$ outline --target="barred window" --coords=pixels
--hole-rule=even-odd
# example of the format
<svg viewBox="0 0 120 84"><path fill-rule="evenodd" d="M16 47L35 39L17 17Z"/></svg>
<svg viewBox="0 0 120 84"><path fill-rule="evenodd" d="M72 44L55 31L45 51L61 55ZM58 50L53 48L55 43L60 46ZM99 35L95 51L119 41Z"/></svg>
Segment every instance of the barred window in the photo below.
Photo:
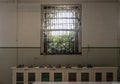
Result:
<svg viewBox="0 0 120 84"><path fill-rule="evenodd" d="M42 33L41 31L42 35L41 34L42 38L42 46L43 44L42 50L41 48L43 54L76 54L81 53L81 39L80 24L81 20L80 15L80 6L76 5L78 6L72 5L49 5L45 6L46 5L42 6Z"/></svg>

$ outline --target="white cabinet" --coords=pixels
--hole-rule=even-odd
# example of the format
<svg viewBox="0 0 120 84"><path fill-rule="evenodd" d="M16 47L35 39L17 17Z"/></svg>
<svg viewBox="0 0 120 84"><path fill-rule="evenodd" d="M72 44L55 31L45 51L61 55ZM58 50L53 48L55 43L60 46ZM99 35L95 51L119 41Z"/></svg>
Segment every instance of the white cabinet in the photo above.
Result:
<svg viewBox="0 0 120 84"><path fill-rule="evenodd" d="M64 73L65 77L65 81L74 82L78 81L79 79L78 74L78 70L74 68L69 68L65 69L65 75Z"/></svg>
<svg viewBox="0 0 120 84"><path fill-rule="evenodd" d="M38 81L38 74L37 76L38 72L38 69L36 68L26 68L28 67L21 68L17 68L13 67L12 69L13 69L12 75L13 74L12 76L13 84L31 84L35 81Z"/></svg>
<svg viewBox="0 0 120 84"><path fill-rule="evenodd" d="M79 81L84 82L86 82L93 81L92 74L93 76L92 69L93 68L89 68L83 67L85 68L81 68L78 72L79 77Z"/></svg>
<svg viewBox="0 0 120 84"><path fill-rule="evenodd" d="M20 68L20 69L14 67L13 69L12 67L12 80L13 84L25 84L25 79L26 81L25 77L26 79L25 72L24 68Z"/></svg>
<svg viewBox="0 0 120 84"><path fill-rule="evenodd" d="M26 78L25 76L26 80L25 79L26 83L27 84L31 84L36 81L39 81L37 76L39 75L37 75L38 73L37 69L38 70L37 68L29 68L31 69L26 68L25 70L25 74Z"/></svg>
<svg viewBox="0 0 120 84"><path fill-rule="evenodd" d="M105 81L103 82L107 81L108 82L113 81L117 81L117 72L118 68L116 67L94 67L93 70L93 80L97 82Z"/></svg>
<svg viewBox="0 0 120 84"><path fill-rule="evenodd" d="M60 82L63 81L64 83L65 79L65 77L64 73L65 75L64 69L59 68L55 69L56 68L52 69L51 68L52 76L52 81L56 82Z"/></svg>
<svg viewBox="0 0 120 84"><path fill-rule="evenodd" d="M33 68L23 67L25 68L19 68L13 67L12 70L12 79L13 83L11 84L31 84L36 81L41 82L90 82L88 81L93 82L104 82L117 81L117 72L118 68L116 67L97 67L89 68L85 67L81 68L54 68L56 67L52 68L41 68L37 67Z"/></svg>
<svg viewBox="0 0 120 84"><path fill-rule="evenodd" d="M39 75L39 78L38 78L40 82L51 82L52 80L52 73L50 69L46 68L40 68L39 70L38 68L38 73L40 73L36 75Z"/></svg>

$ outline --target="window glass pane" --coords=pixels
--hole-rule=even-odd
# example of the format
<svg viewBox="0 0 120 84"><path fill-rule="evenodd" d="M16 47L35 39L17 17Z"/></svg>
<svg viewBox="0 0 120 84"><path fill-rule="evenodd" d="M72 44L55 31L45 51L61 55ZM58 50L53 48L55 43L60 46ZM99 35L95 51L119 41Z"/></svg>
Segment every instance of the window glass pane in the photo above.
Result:
<svg viewBox="0 0 120 84"><path fill-rule="evenodd" d="M22 73L16 73L16 78L17 76L16 81L24 81L24 74Z"/></svg>
<svg viewBox="0 0 120 84"><path fill-rule="evenodd" d="M113 73L112 72L108 72L107 71L106 76L107 81L113 81Z"/></svg>
<svg viewBox="0 0 120 84"><path fill-rule="evenodd" d="M70 73L68 74L69 78L69 82L73 82L77 81L77 78L76 73Z"/></svg>
<svg viewBox="0 0 120 84"><path fill-rule="evenodd" d="M81 73L81 81L89 81L89 73Z"/></svg>
<svg viewBox="0 0 120 84"><path fill-rule="evenodd" d="M95 80L98 82L102 81L102 73L101 72L97 72L96 74L95 72Z"/></svg>
<svg viewBox="0 0 120 84"><path fill-rule="evenodd" d="M41 73L41 81L48 82L50 78L49 77L49 73Z"/></svg>
<svg viewBox="0 0 120 84"><path fill-rule="evenodd" d="M35 73L28 73L28 81L35 81Z"/></svg>
<svg viewBox="0 0 120 84"><path fill-rule="evenodd" d="M46 33L49 34L48 36L50 37L46 37L45 40L46 44L45 42L46 46L45 44L45 50L48 50L46 51L44 52L51 53L71 53L75 52L76 48L75 50L76 47L74 46L75 42L75 36L74 38L75 32L70 31L72 32L64 31L56 31L58 32L54 31L56 32L51 32L47 33L49 32Z"/></svg>
<svg viewBox="0 0 120 84"><path fill-rule="evenodd" d="M62 81L62 73L54 73L54 81L57 82Z"/></svg>

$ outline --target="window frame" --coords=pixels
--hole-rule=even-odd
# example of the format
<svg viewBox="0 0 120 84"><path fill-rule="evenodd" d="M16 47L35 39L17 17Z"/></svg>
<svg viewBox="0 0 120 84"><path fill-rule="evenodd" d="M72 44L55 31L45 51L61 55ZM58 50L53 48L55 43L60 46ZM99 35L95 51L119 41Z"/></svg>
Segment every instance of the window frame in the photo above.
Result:
<svg viewBox="0 0 120 84"><path fill-rule="evenodd" d="M82 8L81 4L42 4L41 7L41 23L40 36L41 40L40 38L40 49L41 47L40 54L43 55L68 55L81 54L82 52L82 33L81 35L82 32L81 31L82 27L81 29L81 24L82 16L81 18L82 14L81 12L83 11L81 10ZM78 52L76 53L65 53L59 54L61 53L49 54L44 52L44 36L43 29L44 31L43 26L43 21L44 23L43 18L44 17L43 10L45 9L42 9L46 6L77 6L79 10L78 13L79 11L79 19L80 17L79 22L79 32L77 33L80 33L76 36L78 36L78 42L77 40L78 48ZM76 42L76 41L75 40L75 42Z"/></svg>

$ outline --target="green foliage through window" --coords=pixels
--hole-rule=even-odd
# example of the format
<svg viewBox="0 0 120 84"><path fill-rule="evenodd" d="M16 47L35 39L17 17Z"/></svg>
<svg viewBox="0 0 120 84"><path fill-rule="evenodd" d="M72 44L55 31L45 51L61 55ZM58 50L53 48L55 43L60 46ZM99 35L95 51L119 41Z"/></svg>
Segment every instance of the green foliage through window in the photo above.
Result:
<svg viewBox="0 0 120 84"><path fill-rule="evenodd" d="M79 45L78 41L79 43L80 27L80 22L79 7L77 6L44 6L43 9L43 36L44 48L43 50L45 54L70 54L79 53Z"/></svg>

